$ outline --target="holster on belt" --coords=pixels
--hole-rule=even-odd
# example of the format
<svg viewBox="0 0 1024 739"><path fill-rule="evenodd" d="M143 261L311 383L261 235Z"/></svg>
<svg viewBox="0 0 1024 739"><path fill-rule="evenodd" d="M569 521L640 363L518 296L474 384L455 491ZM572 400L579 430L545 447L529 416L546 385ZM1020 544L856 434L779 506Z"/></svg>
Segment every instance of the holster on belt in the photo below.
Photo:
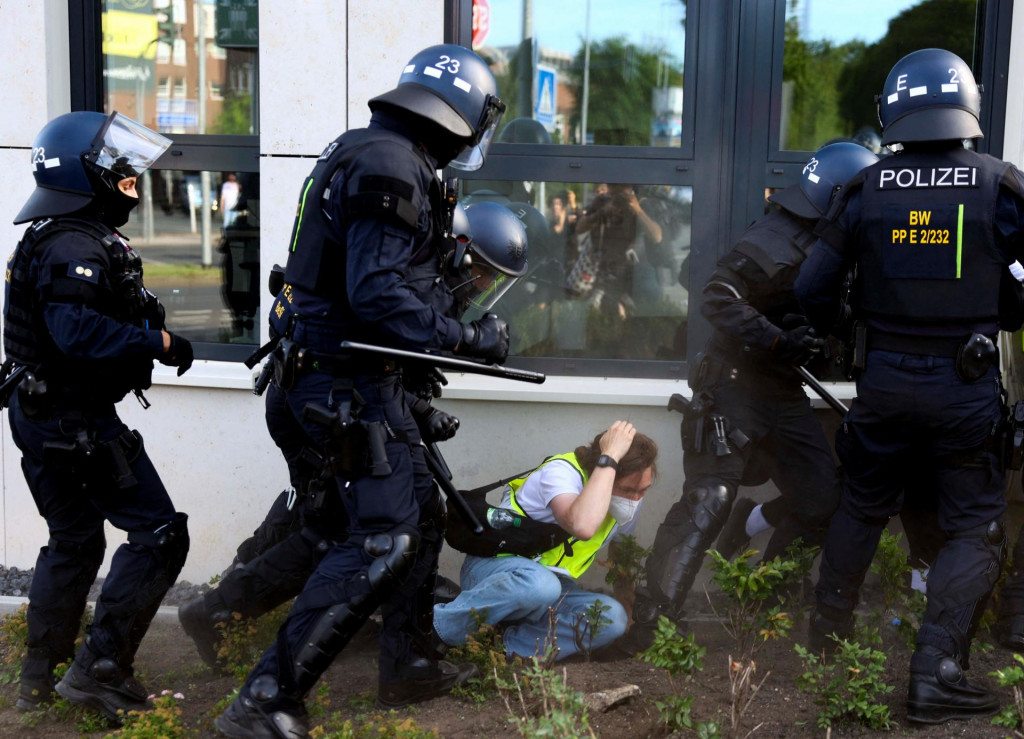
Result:
<svg viewBox="0 0 1024 739"><path fill-rule="evenodd" d="M83 483L113 480L118 489L127 489L139 484L129 465L139 456L143 447L142 436L126 427L116 438L103 442L96 442L94 432L87 428L79 413L70 413L61 417L60 426L67 439L59 441L48 441L43 443L43 457L45 463L69 468L82 479Z"/></svg>
<svg viewBox="0 0 1024 739"><path fill-rule="evenodd" d="M990 369L998 364L999 358L998 348L990 338L980 333L973 333L968 339L961 343L957 350L955 367L957 376L964 382L971 383L976 381L987 375Z"/></svg>

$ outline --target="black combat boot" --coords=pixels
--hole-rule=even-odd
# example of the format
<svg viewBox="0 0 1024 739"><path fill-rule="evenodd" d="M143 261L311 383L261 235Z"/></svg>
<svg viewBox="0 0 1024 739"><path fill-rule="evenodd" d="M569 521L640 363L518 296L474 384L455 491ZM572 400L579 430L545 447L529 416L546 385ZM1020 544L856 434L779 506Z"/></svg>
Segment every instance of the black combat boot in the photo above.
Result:
<svg viewBox="0 0 1024 739"><path fill-rule="evenodd" d="M999 709L998 697L984 687L968 680L960 663L953 657L930 645L919 645L911 660L911 671L908 692L908 720L913 722L935 724L956 719L969 719L993 714Z"/></svg>
<svg viewBox="0 0 1024 739"><path fill-rule="evenodd" d="M153 706L147 697L147 690L131 672L120 667L113 658L93 654L87 643L79 652L64 677L56 686L56 692L71 702L95 709L111 721L120 724L121 720L120 712L152 710Z"/></svg>
<svg viewBox="0 0 1024 739"><path fill-rule="evenodd" d="M232 618L232 614L225 608L220 607L219 600L209 594L195 599L179 607L178 616L181 624L186 633L193 641L202 660L214 671L223 672L226 668L226 663L219 655L219 649L223 638L219 625L226 623Z"/></svg>
<svg viewBox="0 0 1024 739"><path fill-rule="evenodd" d="M475 665L468 663L457 665L444 660L434 661L423 658L418 658L411 663L398 669L399 680L379 683L377 706L386 709L396 708L447 694L455 686L464 684L471 679L479 675L479 670Z"/></svg>
<svg viewBox="0 0 1024 739"><path fill-rule="evenodd" d="M235 739L279 739L284 736L293 739L304 739L309 736L307 711L301 701L286 698L282 695L276 679L271 675L261 675L254 680L250 686L245 687L223 713L215 719L215 726L222 734Z"/></svg>
<svg viewBox="0 0 1024 739"><path fill-rule="evenodd" d="M996 626L996 633L999 643L1006 648L1016 652L1024 652L1024 615L1018 615L1000 619Z"/></svg>
<svg viewBox="0 0 1024 739"><path fill-rule="evenodd" d="M833 635L840 640L846 640L851 636L854 630L855 622L854 616L850 614L844 617L830 618L817 609L812 614L809 624L809 631L808 648L815 653L831 654L837 649L838 645Z"/></svg>

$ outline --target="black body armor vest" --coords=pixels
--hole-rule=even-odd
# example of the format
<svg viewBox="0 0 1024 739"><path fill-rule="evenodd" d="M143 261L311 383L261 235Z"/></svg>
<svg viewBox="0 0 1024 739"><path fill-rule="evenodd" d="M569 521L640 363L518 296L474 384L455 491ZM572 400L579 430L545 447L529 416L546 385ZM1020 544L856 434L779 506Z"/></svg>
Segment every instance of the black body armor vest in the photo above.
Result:
<svg viewBox="0 0 1024 739"><path fill-rule="evenodd" d="M1007 271L1005 258L995 244L993 229L999 187L1009 164L962 148L944 152L904 153L885 159L863 171L860 229L849 237L855 239L860 259L855 302L859 314L868 318L891 319L922 325L957 327L958 331L995 323L999 317L999 286Z"/></svg>
<svg viewBox="0 0 1024 739"><path fill-rule="evenodd" d="M152 360L142 357L96 360L67 357L56 346L45 323L37 283L39 278L33 261L47 242L62 233L77 232L100 243L111 264L107 273L98 279L99 288L87 302L89 307L106 316L141 327L163 328L163 310L156 298L143 287L141 258L112 230L95 221L74 218L43 219L31 225L8 259L3 339L5 359L27 367L41 379L46 379L52 392L69 394L84 393L95 399L115 402L132 390L144 390L151 385Z"/></svg>
<svg viewBox="0 0 1024 739"><path fill-rule="evenodd" d="M278 296L271 314L272 329L283 334L289 318L295 313L304 320L332 324L346 339L367 340L371 337L354 336L344 327L355 322L346 293L346 262L348 245L338 238L346 228L332 226L324 210L334 188L344 188L344 219L373 218L394 222L397 227L413 233L412 255L405 278L420 296L431 296L431 305L445 313L449 306L436 303L443 298L431 289L416 290L416 285L433 286L451 250L443 236L443 208L440 187L433 167L423 152L406 137L381 127L347 131L326 147L302 187L285 270L285 290Z"/></svg>

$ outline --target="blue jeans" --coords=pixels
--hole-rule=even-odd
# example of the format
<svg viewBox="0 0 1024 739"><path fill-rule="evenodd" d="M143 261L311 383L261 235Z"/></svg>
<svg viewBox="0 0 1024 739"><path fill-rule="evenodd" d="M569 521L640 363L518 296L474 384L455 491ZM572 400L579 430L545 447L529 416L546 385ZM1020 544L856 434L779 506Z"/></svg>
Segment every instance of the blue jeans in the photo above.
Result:
<svg viewBox="0 0 1024 739"><path fill-rule="evenodd" d="M563 659L584 650L594 650L612 643L624 634L628 625L628 617L622 605L610 596L583 590L569 576L561 576L532 560L516 556L486 558L467 556L461 570L462 593L451 603L434 605L434 626L439 636L450 646L462 645L475 629L474 614L479 614L488 625L508 624L503 636L507 654L525 657L543 654L549 643L551 628L549 608L555 610L554 632L558 649L557 659ZM586 613L596 600L609 608L602 613L599 629L594 633Z"/></svg>

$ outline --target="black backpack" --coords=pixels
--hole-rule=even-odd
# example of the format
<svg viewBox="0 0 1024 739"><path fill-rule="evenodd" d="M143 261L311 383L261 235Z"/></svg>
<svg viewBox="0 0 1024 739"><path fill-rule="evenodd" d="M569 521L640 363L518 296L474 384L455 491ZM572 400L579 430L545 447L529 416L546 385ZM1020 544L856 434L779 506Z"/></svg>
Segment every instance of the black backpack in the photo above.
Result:
<svg viewBox="0 0 1024 739"><path fill-rule="evenodd" d="M486 501L486 493L511 481L531 473L536 470L529 470L470 491L462 491L462 495L483 526L483 532L478 535L473 533L460 514L449 515L444 539L454 549L475 556L490 557L502 554L513 554L532 558L569 540L572 535L557 524L537 521L514 510L492 506Z"/></svg>

